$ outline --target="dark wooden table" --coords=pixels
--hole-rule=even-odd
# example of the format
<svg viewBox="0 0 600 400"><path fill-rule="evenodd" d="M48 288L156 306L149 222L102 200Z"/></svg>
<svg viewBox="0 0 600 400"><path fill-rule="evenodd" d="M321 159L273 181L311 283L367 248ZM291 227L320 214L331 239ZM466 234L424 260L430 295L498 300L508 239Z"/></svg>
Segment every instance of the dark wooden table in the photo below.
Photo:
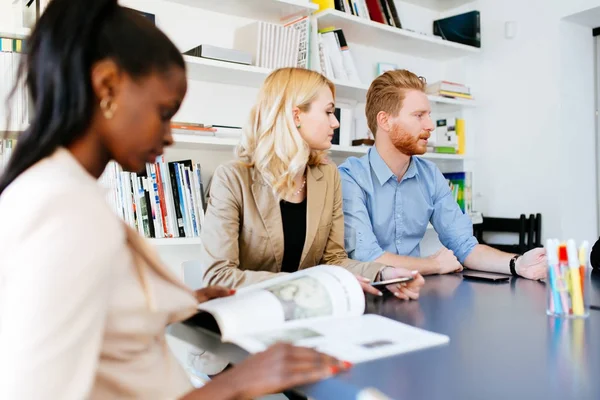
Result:
<svg viewBox="0 0 600 400"><path fill-rule="evenodd" d="M299 389L307 395L316 399L354 399L361 390L372 386L393 399L487 399L578 399L600 399L600 310L591 310L588 318L584 320L555 319L546 315L546 289L544 283L515 278L506 283L489 283L464 281L460 275L428 276L420 300L415 302L405 302L392 298L377 299L368 297L367 313L376 313L412 325L448 335L451 342L447 345L357 365L350 371L334 378ZM231 345L223 345L214 335L195 331L196 343L206 349L236 362L248 356L243 350ZM591 304L600 307L600 274L592 273ZM191 332L178 332L185 336Z"/></svg>

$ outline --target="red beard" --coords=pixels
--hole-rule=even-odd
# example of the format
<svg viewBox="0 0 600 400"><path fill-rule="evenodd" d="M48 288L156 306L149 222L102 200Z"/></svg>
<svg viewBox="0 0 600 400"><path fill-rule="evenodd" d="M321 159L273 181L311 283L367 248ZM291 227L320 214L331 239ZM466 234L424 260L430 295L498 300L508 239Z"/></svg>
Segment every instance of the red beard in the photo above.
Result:
<svg viewBox="0 0 600 400"><path fill-rule="evenodd" d="M430 138L431 134L426 131L422 132L416 137L402 128L398 123L392 127L389 134L392 144L402 153L409 156L416 155L420 155L426 153L427 149L427 145L419 142L422 138L426 140Z"/></svg>

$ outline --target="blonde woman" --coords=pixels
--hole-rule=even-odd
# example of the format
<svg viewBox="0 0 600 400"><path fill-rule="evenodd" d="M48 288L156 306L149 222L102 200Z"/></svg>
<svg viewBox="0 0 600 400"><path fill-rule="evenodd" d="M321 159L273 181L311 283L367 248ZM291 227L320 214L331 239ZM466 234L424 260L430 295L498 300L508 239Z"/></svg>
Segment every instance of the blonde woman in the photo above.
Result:
<svg viewBox="0 0 600 400"><path fill-rule="evenodd" d="M322 264L341 266L356 274L365 290L375 294L381 294L364 282L379 279L380 272L385 266L377 263L349 260L344 248L344 227L340 178L336 166L326 161L334 130L340 125L334 114L335 86L318 72L296 68L284 68L272 72L264 82L236 152L237 160L217 168L212 179L211 194L202 235L202 261L205 269L204 278L206 284L239 287L273 277L277 273L292 272ZM414 272L415 279L408 285L395 285L388 287L399 299L416 299L425 280ZM393 273L386 271L386 278L411 275L408 270L390 267Z"/></svg>

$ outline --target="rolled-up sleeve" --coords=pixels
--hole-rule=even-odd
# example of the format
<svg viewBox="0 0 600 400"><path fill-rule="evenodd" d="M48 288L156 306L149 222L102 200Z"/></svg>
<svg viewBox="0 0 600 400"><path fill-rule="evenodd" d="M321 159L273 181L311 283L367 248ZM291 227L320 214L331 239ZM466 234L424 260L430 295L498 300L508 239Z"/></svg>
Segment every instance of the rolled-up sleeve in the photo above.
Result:
<svg viewBox="0 0 600 400"><path fill-rule="evenodd" d="M383 255L384 251L379 244L373 230L366 202L366 196L364 192L355 180L341 167L340 172L342 180L343 206L344 216L344 240L347 253L350 258L361 261L373 261Z"/></svg>
<svg viewBox="0 0 600 400"><path fill-rule="evenodd" d="M432 224L439 236L441 243L447 248L453 251L455 255L462 264L478 243L473 234L473 229L471 220L469 216L464 214L453 197L446 179L438 169L435 176L434 210L431 219Z"/></svg>

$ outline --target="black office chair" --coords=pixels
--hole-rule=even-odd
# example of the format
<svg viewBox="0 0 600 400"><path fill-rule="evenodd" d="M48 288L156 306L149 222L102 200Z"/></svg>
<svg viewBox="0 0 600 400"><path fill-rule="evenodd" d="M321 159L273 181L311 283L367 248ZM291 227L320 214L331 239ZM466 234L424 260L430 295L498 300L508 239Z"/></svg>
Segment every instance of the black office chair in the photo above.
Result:
<svg viewBox="0 0 600 400"><path fill-rule="evenodd" d="M528 251L534 248L543 247L541 240L541 223L542 225L541 217L541 213L534 214L530 214L529 218L527 222L528 228L528 232L527 239Z"/></svg>
<svg viewBox="0 0 600 400"><path fill-rule="evenodd" d="M525 215L521 213L520 218L499 218L483 216L483 223L474 225L474 235L480 244L484 244L502 251L514 253L522 254L528 250L528 245L526 242L526 238L529 225ZM518 243L514 244L496 244L487 242L484 238L484 233L512 233L518 235Z"/></svg>

